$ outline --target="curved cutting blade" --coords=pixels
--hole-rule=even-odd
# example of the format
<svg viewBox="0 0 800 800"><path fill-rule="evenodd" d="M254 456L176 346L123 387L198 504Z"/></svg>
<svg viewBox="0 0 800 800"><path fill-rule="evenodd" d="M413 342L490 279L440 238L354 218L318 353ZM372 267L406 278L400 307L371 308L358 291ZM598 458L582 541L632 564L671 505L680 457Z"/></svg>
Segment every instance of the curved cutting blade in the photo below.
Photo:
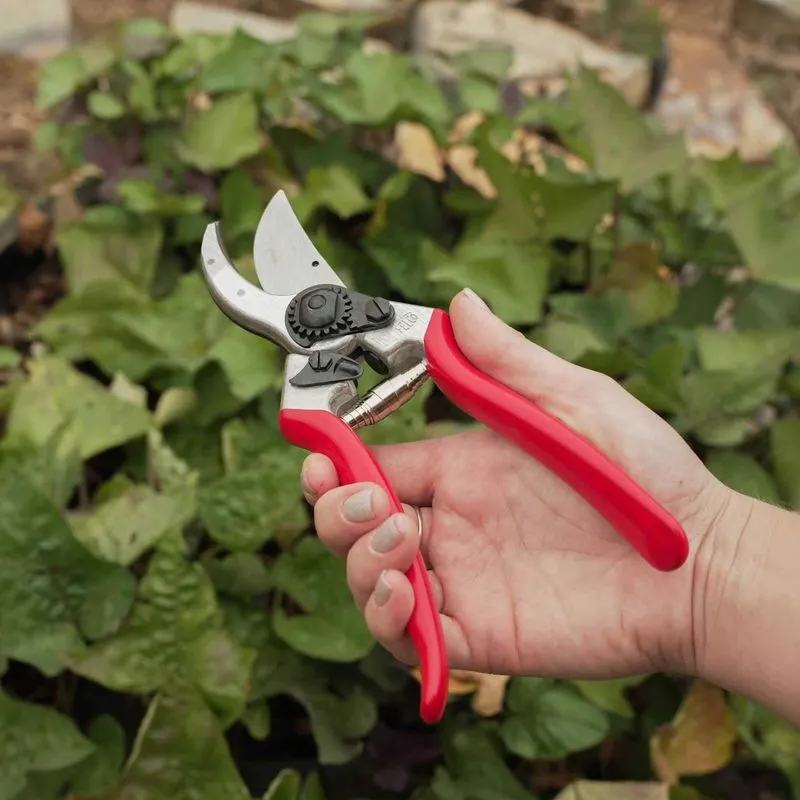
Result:
<svg viewBox="0 0 800 800"><path fill-rule="evenodd" d="M254 260L257 276L264 291L274 295L293 295L313 285L326 284L345 285L316 249L297 218L284 192L280 189L269 202L259 222L254 241Z"/></svg>

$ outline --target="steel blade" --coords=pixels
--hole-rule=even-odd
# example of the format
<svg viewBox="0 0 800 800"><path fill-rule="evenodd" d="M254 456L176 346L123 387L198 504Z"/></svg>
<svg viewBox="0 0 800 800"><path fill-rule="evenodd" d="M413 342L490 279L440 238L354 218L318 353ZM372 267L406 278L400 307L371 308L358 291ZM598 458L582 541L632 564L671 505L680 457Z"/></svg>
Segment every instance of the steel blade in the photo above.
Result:
<svg viewBox="0 0 800 800"><path fill-rule="evenodd" d="M326 284L345 285L316 249L297 218L284 192L280 190L272 197L262 216L254 238L254 260L257 276L264 291L274 295L293 295L313 285Z"/></svg>

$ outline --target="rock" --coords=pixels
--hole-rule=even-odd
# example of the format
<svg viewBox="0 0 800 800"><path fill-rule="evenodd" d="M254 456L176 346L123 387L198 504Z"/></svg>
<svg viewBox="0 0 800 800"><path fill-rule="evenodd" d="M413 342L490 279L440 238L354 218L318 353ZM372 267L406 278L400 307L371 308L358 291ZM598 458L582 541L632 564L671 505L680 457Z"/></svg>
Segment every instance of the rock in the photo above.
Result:
<svg viewBox="0 0 800 800"><path fill-rule="evenodd" d="M724 157L737 149L744 160L753 161L765 160L775 147L793 142L791 132L765 102L759 90L751 84L743 69L730 58L721 44L713 39L673 29L669 34L670 74L655 110L656 115L669 131L683 131L690 153L713 158Z"/></svg>
<svg viewBox="0 0 800 800"><path fill-rule="evenodd" d="M481 46L508 46L514 55L508 78L518 81L526 93L558 94L563 87L563 74L573 72L581 65L598 70L608 82L618 88L633 105L640 106L647 95L650 84L650 65L647 59L638 55L616 52L595 42L584 35L553 20L535 16L495 0L429 0L418 7L412 28L412 46L414 51L424 56L434 56L438 53L451 55Z"/></svg>
<svg viewBox="0 0 800 800"><path fill-rule="evenodd" d="M0 26L0 53L16 53L41 59L54 55L69 46L71 38L71 18L68 0L11 0L3 5L3 22Z"/></svg>
<svg viewBox="0 0 800 800"><path fill-rule="evenodd" d="M276 43L290 39L297 35L298 29L294 20L278 18L189 0L181 0L174 5L170 21L171 26L181 33L215 33L220 34L231 33L240 28L252 36L269 43ZM385 51L389 46L385 41L369 38L365 41L365 52Z"/></svg>
<svg viewBox="0 0 800 800"><path fill-rule="evenodd" d="M255 13L220 7L208 4L182 0L173 7L170 23L177 31L187 34L196 33L233 33L238 27L251 35L270 43L284 41L296 35L297 27L292 21L274 18Z"/></svg>

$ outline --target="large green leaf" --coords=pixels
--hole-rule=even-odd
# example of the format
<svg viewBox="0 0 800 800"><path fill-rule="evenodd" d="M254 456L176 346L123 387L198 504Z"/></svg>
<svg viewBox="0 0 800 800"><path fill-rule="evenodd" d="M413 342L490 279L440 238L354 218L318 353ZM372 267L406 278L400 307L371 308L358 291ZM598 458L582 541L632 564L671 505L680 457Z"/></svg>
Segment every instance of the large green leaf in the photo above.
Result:
<svg viewBox="0 0 800 800"><path fill-rule="evenodd" d="M74 539L68 525L53 502L18 469L12 461L3 461L0 465L0 606L5 610L0 616L0 654L30 663L47 675L56 675L66 666L67 656L83 649L85 635L93 637L107 635L115 630L132 604L134 589L133 576L126 570L96 559Z"/></svg>
<svg viewBox="0 0 800 800"><path fill-rule="evenodd" d="M345 123L381 126L403 119L421 121L444 133L446 123L451 119L451 111L440 88L415 68L407 57L399 53L370 53L359 50L350 56L344 66L344 81L336 84L325 83L320 88L316 100Z"/></svg>
<svg viewBox="0 0 800 800"><path fill-rule="evenodd" d="M306 613L289 616L281 609L276 609L274 619L275 630L281 638L299 652L312 657L334 661L354 661L363 657L373 648L374 642L346 584L344 564L330 553L316 537L303 537L292 550L282 555L273 566L272 579L274 586L286 592Z"/></svg>
<svg viewBox="0 0 800 800"><path fill-rule="evenodd" d="M800 275L794 266L797 252L800 247L800 228L797 223L797 210L793 205L786 207L782 204L781 184L774 180L764 180L728 209L726 220L727 227L752 274L761 281L794 290L800 290Z"/></svg>
<svg viewBox="0 0 800 800"><path fill-rule="evenodd" d="M752 456L731 450L721 450L710 453L705 462L709 470L721 481L734 490L768 502L776 503L780 502L779 492L771 475Z"/></svg>
<svg viewBox="0 0 800 800"><path fill-rule="evenodd" d="M768 363L779 367L793 356L800 355L800 328L779 328L741 332L724 332L714 328L702 327L695 330L695 338L700 364L704 370L739 371L744 372Z"/></svg>
<svg viewBox="0 0 800 800"><path fill-rule="evenodd" d="M503 224L495 216L478 235L462 239L448 259L430 271L430 280L447 286L454 294L464 287L472 288L490 305L495 313L509 324L531 324L540 320L548 286L550 259L546 249L534 239L508 239L508 234L503 232Z"/></svg>
<svg viewBox="0 0 800 800"><path fill-rule="evenodd" d="M72 660L72 668L81 675L118 691L144 693L162 690L172 691L175 686L189 685L198 690L226 724L239 717L244 707L254 653L236 643L224 628L213 586L201 565L188 560L185 543L180 535L174 534L162 539L149 563L147 573L139 585L137 601L130 618L120 632L93 645L85 652Z"/></svg>
<svg viewBox="0 0 800 800"><path fill-rule="evenodd" d="M333 691L330 672L321 664L294 651L275 634L269 616L256 609L227 601L223 607L228 628L240 642L257 653L252 672L250 703L256 703L278 695L289 695L304 707L308 715L317 749L318 760L322 764L343 764L355 758L362 750L362 739L374 726L377 720L377 712L373 699L357 686L347 691Z"/></svg>
<svg viewBox="0 0 800 800"><path fill-rule="evenodd" d="M203 171L210 172L229 168L258 153L264 145L263 135L259 127L258 107L253 93L243 92L223 96L213 100L208 110L194 110L186 116L180 138L176 143L176 150L184 162Z"/></svg>
<svg viewBox="0 0 800 800"><path fill-rule="evenodd" d="M200 517L210 535L220 544L231 550L255 550L273 537L302 530L307 519L299 484L299 476L303 453L298 450L282 448L263 453L239 469L207 485L200 496Z"/></svg>
<svg viewBox="0 0 800 800"><path fill-rule="evenodd" d="M116 396L92 378L76 370L56 357L48 356L29 363L30 379L19 388L8 416L7 427L7 440L38 445L44 444L58 429L65 427L70 440L83 458L89 458L99 453L143 436L151 426L151 418L147 410Z"/></svg>
<svg viewBox="0 0 800 800"><path fill-rule="evenodd" d="M66 227L58 235L57 244L70 290L76 295L99 283L102 291L111 296L143 299L149 296L164 241L164 231L159 223L148 218L121 218L116 216L110 221L96 216L90 219L85 218Z"/></svg>
<svg viewBox="0 0 800 800"><path fill-rule="evenodd" d="M194 516L196 500L193 487L188 487L182 492L171 494L158 493L146 485L136 485L123 494L93 508L89 513L73 518L74 537L99 558L128 567L170 531L179 530Z"/></svg>
<svg viewBox="0 0 800 800"><path fill-rule="evenodd" d="M71 793L77 798L91 797L111 789L117 781L125 760L126 748L125 730L113 716L101 715L92 720L88 733L89 740L96 746L94 752L80 764L70 784Z"/></svg>
<svg viewBox="0 0 800 800"><path fill-rule="evenodd" d="M535 800L534 796L525 789L508 767L493 737L482 727L473 725L456 730L447 743L446 754L447 771L439 771L431 787L430 800Z"/></svg>
<svg viewBox="0 0 800 800"><path fill-rule="evenodd" d="M794 509L800 509L800 420L792 419L786 419L775 422L770 431L770 446L772 465L783 499Z"/></svg>
<svg viewBox="0 0 800 800"><path fill-rule="evenodd" d="M681 134L664 134L654 130L649 123L614 87L600 79L595 72L582 68L575 77L570 89L571 101L581 120L580 134L587 144L593 166L602 178L619 181L621 190L627 193L644 186L658 176L675 172L683 168L688 158Z"/></svg>
<svg viewBox="0 0 800 800"><path fill-rule="evenodd" d="M16 699L0 690L0 800L11 800L25 788L29 774L57 771L77 764L93 754L94 745L79 732L72 720L49 708Z"/></svg>
<svg viewBox="0 0 800 800"><path fill-rule="evenodd" d="M606 714L567 685L559 685L553 680L534 678L517 678L512 681L506 697L509 715L501 722L500 733L509 750L525 758L557 758L595 746L604 740L610 733L610 724Z"/></svg>
<svg viewBox="0 0 800 800"><path fill-rule="evenodd" d="M163 800L167 798L201 800L251 800L251 796L239 773L225 739L223 726L217 717L206 705L201 695L186 689L181 691L159 693L152 700L138 732L131 759L126 766L119 785L98 800Z"/></svg>

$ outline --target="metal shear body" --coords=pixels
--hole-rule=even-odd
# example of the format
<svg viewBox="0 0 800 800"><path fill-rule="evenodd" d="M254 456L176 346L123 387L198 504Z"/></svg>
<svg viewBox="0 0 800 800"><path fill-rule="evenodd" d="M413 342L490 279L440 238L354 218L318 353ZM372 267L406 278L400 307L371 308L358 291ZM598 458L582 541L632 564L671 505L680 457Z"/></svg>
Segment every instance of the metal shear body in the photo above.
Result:
<svg viewBox="0 0 800 800"><path fill-rule="evenodd" d="M282 434L290 444L331 457L342 484L366 481L379 484L387 491L395 512L402 512L401 502L356 430L380 421L408 401L429 377L456 406L541 462L585 498L656 570L669 571L682 566L689 554L688 538L678 522L612 461L581 436L525 398L475 368L458 348L447 311L386 300L348 290L316 249L296 217L285 194L280 190L270 201L261 218L254 240L254 264L261 288L242 278L227 256L217 222L207 226L201 252L202 271L213 300L228 317L246 329L281 346L287 351L279 421ZM416 598L408 630L419 657L422 677L421 716L429 724L440 720L447 702L448 664L441 623L420 553L408 574ZM365 362L387 377L361 399L357 385Z"/></svg>

